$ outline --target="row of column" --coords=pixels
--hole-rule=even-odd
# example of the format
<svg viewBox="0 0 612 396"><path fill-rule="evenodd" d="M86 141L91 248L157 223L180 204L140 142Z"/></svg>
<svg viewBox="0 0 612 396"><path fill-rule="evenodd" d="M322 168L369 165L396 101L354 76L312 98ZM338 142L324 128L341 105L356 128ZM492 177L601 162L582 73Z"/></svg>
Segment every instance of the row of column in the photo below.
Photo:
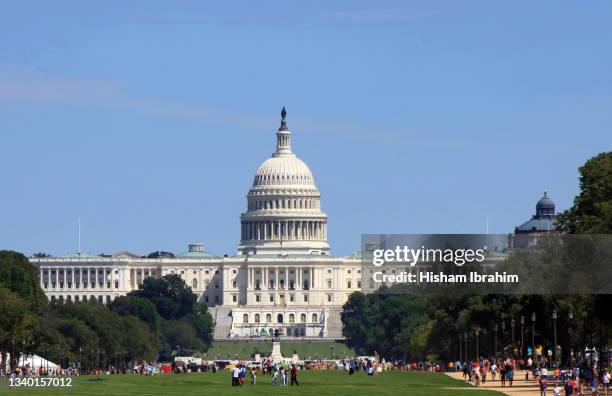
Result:
<svg viewBox="0 0 612 396"><path fill-rule="evenodd" d="M242 240L280 240L281 238L287 240L326 240L327 236L326 221L314 221L288 220L286 221L244 222L241 224L242 228L241 232Z"/></svg>
<svg viewBox="0 0 612 396"><path fill-rule="evenodd" d="M253 199L249 200L248 207L249 210L257 210L280 209L318 209L320 205L316 204L320 201L319 200L313 199L297 199L294 198L290 199L274 199L270 200L264 199Z"/></svg>
<svg viewBox="0 0 612 396"><path fill-rule="evenodd" d="M41 287L46 288L53 288L57 289L74 288L80 289L83 284L83 289L94 290L115 289L115 280L121 284L121 274L115 274L113 268L103 267L105 268L87 267L41 267L40 270Z"/></svg>
<svg viewBox="0 0 612 396"><path fill-rule="evenodd" d="M280 282L281 278L280 274L280 267L276 266L272 267L247 267L247 276L248 280L247 285L249 290L252 290L256 288L258 280L260 281L260 290L268 290L272 289L270 281L270 269L274 270L274 290L279 290ZM306 268L291 267L285 266L284 268L284 277L281 277L284 281L284 289L288 290L290 285L290 281L294 280L294 290L312 289L314 286L314 267ZM290 279L289 274L289 270L294 270L294 275L293 279ZM259 280L256 271L260 270ZM304 271L307 271L307 275L305 279L304 275ZM303 283L307 280L307 284Z"/></svg>
<svg viewBox="0 0 612 396"><path fill-rule="evenodd" d="M41 287L46 288L65 289L69 288L74 289L102 290L117 289L124 287L124 270L110 267L40 267L40 273ZM148 277L155 277L158 271L154 268L131 268L129 274L130 287L135 290Z"/></svg>

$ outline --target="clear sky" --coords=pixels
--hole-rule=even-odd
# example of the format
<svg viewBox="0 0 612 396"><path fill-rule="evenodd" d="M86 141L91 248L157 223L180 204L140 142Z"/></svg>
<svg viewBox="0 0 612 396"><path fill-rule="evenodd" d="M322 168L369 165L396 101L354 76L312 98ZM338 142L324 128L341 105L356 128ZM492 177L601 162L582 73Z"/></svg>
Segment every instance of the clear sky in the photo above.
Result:
<svg viewBox="0 0 612 396"><path fill-rule="evenodd" d="M258 2L148 1L4 1L0 16L0 248L62 255L77 249L77 218L81 217L83 250L94 254L129 250L143 255L158 249L180 253L189 242L203 242L208 251L233 254L239 238L239 220L255 170L273 151L281 106L287 106L294 151L311 167L321 193L323 210L329 214L329 235L333 254L348 254L359 248L360 233L484 233L488 216L490 233L505 233L529 218L545 186L561 211L569 206L578 190L578 167L594 154L612 149L612 3L605 1L573 2L529 1L304 1Z"/></svg>

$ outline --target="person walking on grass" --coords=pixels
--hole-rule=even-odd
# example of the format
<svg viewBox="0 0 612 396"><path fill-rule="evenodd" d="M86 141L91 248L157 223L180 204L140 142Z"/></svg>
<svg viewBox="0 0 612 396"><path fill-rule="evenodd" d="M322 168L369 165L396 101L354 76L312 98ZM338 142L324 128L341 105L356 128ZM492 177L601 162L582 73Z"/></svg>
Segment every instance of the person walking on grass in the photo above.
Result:
<svg viewBox="0 0 612 396"><path fill-rule="evenodd" d="M254 364L251 368L251 379L250 381L252 386L254 386L256 385L257 369L257 368Z"/></svg>
<svg viewBox="0 0 612 396"><path fill-rule="evenodd" d="M291 374L291 386L295 385L294 384L294 382L296 386L299 386L299 383L297 377L297 369L295 365L296 364L292 365L290 376Z"/></svg>
<svg viewBox="0 0 612 396"><path fill-rule="evenodd" d="M507 371L507 378L509 385L509 387L512 387L514 375L514 371L512 367L510 367Z"/></svg>
<svg viewBox="0 0 612 396"><path fill-rule="evenodd" d="M547 384L547 377L545 376L540 376L538 382L539 382L540 390L540 396L546 396Z"/></svg>

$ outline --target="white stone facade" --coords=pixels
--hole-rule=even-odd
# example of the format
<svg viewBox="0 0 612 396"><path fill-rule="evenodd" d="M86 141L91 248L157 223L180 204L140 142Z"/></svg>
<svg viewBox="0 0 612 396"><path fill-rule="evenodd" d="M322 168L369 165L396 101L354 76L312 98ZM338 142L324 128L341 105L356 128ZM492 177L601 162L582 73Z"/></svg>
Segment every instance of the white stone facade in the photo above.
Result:
<svg viewBox="0 0 612 396"><path fill-rule="evenodd" d="M80 301L93 298L106 303L137 288L147 276L160 277L172 273L180 275L198 296L198 301L209 306L216 322L215 338L261 336L277 330L290 337L342 338L340 312L350 293L361 289L361 263L358 257L331 257L327 236L327 215L321 211L320 195L311 172L305 163L291 151L291 133L287 128L283 109L281 126L277 133L276 152L258 168L247 197L247 211L241 215L241 235L237 256L220 258L205 252L201 245L191 245L188 252L177 257L143 258L124 252L108 257L102 257L78 254L60 258L31 258L32 262L40 269L41 286L50 299Z"/></svg>

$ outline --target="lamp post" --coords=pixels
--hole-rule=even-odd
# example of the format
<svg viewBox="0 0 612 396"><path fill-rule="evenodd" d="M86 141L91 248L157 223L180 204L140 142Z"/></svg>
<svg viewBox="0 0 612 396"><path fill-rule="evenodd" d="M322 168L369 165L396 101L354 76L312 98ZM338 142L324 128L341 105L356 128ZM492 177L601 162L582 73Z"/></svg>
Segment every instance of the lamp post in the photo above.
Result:
<svg viewBox="0 0 612 396"><path fill-rule="evenodd" d="M552 316L553 320L554 338L554 353L555 367L558 367L558 362L557 357L558 359L557 346L557 331L556 327L557 315L556 307L553 311Z"/></svg>
<svg viewBox="0 0 612 396"><path fill-rule="evenodd" d="M475 332L476 338L476 359L479 360L479 333L480 329L481 328L477 327Z"/></svg>
<svg viewBox="0 0 612 396"><path fill-rule="evenodd" d="M496 323L494 326L494 353L497 358L497 342L498 326Z"/></svg>
<svg viewBox="0 0 612 396"><path fill-rule="evenodd" d="M573 312L571 311L569 311L568 316L569 323L568 324L569 335L569 339L570 359L570 363L571 361L571 357L573 356L573 352L571 334L571 322L573 318Z"/></svg>
<svg viewBox="0 0 612 396"><path fill-rule="evenodd" d="M532 350L533 360L535 363L536 359L535 342L535 328L536 314L534 311L531 316L532 326Z"/></svg>
<svg viewBox="0 0 612 396"><path fill-rule="evenodd" d="M521 357L523 357L524 349L524 327L525 319L523 315L520 317L521 329Z"/></svg>
<svg viewBox="0 0 612 396"><path fill-rule="evenodd" d="M511 324L512 340L512 344L514 347L515 339L515 334L514 330L515 326L515 320L513 317L511 320Z"/></svg>
<svg viewBox="0 0 612 396"><path fill-rule="evenodd" d="M464 344L465 360L465 364L467 364L468 360L468 354L467 343L468 337L467 332L468 331L464 332Z"/></svg>
<svg viewBox="0 0 612 396"><path fill-rule="evenodd" d="M462 354L462 337L460 333L459 336L459 348L460 348L459 352L459 356L458 360L461 361L463 355Z"/></svg>
<svg viewBox="0 0 612 396"><path fill-rule="evenodd" d="M583 325L583 347L586 347L586 322L587 314L586 310L584 310L582 311Z"/></svg>

